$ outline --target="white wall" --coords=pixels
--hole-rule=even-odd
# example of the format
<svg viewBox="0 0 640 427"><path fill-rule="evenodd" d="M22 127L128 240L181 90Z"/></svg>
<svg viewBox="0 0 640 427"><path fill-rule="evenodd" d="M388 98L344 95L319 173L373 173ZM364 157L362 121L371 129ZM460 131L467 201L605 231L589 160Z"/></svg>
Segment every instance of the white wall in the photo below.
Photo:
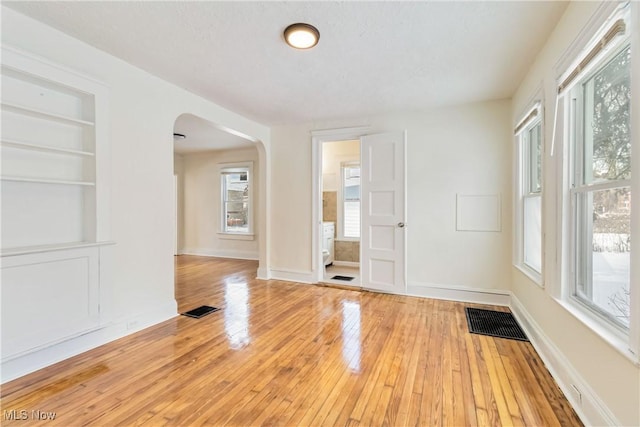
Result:
<svg viewBox="0 0 640 427"><path fill-rule="evenodd" d="M360 161L360 140L353 141L340 141L323 143L322 148L322 168L323 180L322 191L339 191L341 176L341 163L351 161Z"/></svg>
<svg viewBox="0 0 640 427"><path fill-rule="evenodd" d="M260 173L258 162L258 152L254 147L242 149L215 151L187 154L183 156L184 174L184 220L183 224L184 240L181 252L187 254L215 256L250 259L258 259L258 243L260 235L260 228L257 220L260 195L259 189ZM221 191L219 175L222 163L238 163L240 162L253 162L252 192L254 207L253 215L254 233L254 240L233 240L226 236L218 234L221 227L220 210Z"/></svg>
<svg viewBox="0 0 640 427"><path fill-rule="evenodd" d="M538 337L537 347L549 365L559 383L583 420L596 424L640 425L640 368L606 341L567 310L552 294L559 292L558 267L556 260L556 240L557 236L556 219L560 214L557 198L558 175L557 170L558 153L553 159L550 155L556 84L556 65L598 9L600 3L590 2L572 2L523 81L513 99L512 126L519 120L531 98L541 88L544 93L544 120L545 136L544 179L545 269L545 288L539 287L516 268L512 268L512 287L514 308L521 313L521 317L532 324L531 328ZM570 387L571 383L577 385L582 394L582 404ZM637 71L633 82L639 81ZM639 61L636 54L633 61ZM637 123L638 114L634 113Z"/></svg>
<svg viewBox="0 0 640 427"><path fill-rule="evenodd" d="M109 127L112 169L110 187L112 195L111 212L112 238L116 243L113 252L113 268L114 307L118 325L127 325L129 332L175 315L173 249L173 128L176 118L184 113L190 113L242 133L265 144L267 148L258 145L263 152L268 152L270 133L269 128L245 118L156 77L93 47L7 8L2 7L2 43L26 51L103 82L109 87ZM30 362L23 370L73 354L77 349L69 349L64 353L54 352ZM113 335L103 335L98 341L112 340Z"/></svg>
<svg viewBox="0 0 640 427"><path fill-rule="evenodd" d="M272 269L311 274L311 130L370 125L370 133L407 129L407 181L408 207L407 230L408 282L413 293L428 294L433 287L480 290L490 292L507 293L510 286L511 214L511 165L510 102L505 100L424 111L365 118L339 122L277 127L272 129L273 200L272 213L276 219L272 225ZM456 232L456 193L477 194L500 194L502 198L502 232Z"/></svg>

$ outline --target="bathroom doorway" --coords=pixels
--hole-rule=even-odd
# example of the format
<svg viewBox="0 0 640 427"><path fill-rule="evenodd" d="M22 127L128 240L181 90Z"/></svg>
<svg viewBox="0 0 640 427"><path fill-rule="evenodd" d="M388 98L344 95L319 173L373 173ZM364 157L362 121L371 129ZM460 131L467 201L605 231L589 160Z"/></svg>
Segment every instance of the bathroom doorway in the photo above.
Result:
<svg viewBox="0 0 640 427"><path fill-rule="evenodd" d="M322 234L321 232L323 269L321 282L330 284L357 287L361 286L360 273L360 237L361 223L360 200L360 139L350 140L331 141L322 143L322 179L321 183L322 201L320 216L322 220Z"/></svg>

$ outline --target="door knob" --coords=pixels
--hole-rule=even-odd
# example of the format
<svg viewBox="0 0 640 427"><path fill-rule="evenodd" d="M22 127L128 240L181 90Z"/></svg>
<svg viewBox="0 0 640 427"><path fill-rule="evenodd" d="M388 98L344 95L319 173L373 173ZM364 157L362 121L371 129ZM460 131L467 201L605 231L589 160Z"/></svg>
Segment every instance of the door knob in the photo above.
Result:
<svg viewBox="0 0 640 427"><path fill-rule="evenodd" d="M396 225L400 228L404 228L405 226L406 225L402 222L400 222Z"/></svg>

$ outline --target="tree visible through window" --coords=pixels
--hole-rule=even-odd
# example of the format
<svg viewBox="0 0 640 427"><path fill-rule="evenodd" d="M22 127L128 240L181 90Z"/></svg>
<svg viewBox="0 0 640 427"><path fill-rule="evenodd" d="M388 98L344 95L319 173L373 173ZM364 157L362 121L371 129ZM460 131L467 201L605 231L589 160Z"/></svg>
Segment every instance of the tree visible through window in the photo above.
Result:
<svg viewBox="0 0 640 427"><path fill-rule="evenodd" d="M574 200L575 260L576 270L574 294L579 299L625 327L629 327L630 305L630 212L631 143L630 132L630 105L631 95L630 74L631 52L628 45L581 82L572 92L578 130L574 146L574 179L572 194Z"/></svg>

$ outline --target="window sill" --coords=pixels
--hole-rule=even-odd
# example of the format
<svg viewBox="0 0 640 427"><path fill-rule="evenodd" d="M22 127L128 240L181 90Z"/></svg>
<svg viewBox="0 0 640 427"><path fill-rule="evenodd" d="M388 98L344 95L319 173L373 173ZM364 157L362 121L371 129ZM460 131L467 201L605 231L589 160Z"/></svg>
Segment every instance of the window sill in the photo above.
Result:
<svg viewBox="0 0 640 427"><path fill-rule="evenodd" d="M360 242L360 238L346 237L338 237L334 240L338 241L349 242Z"/></svg>
<svg viewBox="0 0 640 427"><path fill-rule="evenodd" d="M526 276L538 286L541 288L544 288L544 283L541 274L536 272L533 270L523 265L518 264L514 264L514 268L515 267L522 273Z"/></svg>
<svg viewBox="0 0 640 427"><path fill-rule="evenodd" d="M250 241L254 240L254 234L252 233L239 233L223 232L219 232L217 233L220 239L237 240L241 240Z"/></svg>
<svg viewBox="0 0 640 427"><path fill-rule="evenodd" d="M629 337L611 326L605 324L597 318L597 315L591 313L578 302L571 300L562 300L554 298L557 303L584 325L592 331L623 356L633 363L636 367L640 367L640 355L635 354L629 347L628 341Z"/></svg>

